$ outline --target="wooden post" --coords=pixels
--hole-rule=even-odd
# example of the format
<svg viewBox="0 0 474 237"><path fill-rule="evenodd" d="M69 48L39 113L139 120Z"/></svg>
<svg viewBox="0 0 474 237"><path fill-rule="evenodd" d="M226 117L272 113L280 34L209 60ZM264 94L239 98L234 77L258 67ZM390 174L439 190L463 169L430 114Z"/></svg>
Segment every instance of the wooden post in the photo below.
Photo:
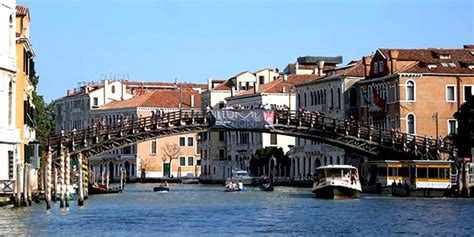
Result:
<svg viewBox="0 0 474 237"><path fill-rule="evenodd" d="M57 202L58 198L58 192L57 194L58 186L58 172L57 167L54 167L53 178L53 202Z"/></svg>
<svg viewBox="0 0 474 237"><path fill-rule="evenodd" d="M32 198L32 189L31 184L32 180L31 175L31 166L29 163L28 167L28 171L27 188L28 198L27 202L28 200L28 205L31 206L32 204L33 199Z"/></svg>
<svg viewBox="0 0 474 237"><path fill-rule="evenodd" d="M106 188L108 189L109 188L109 184L110 172L109 174L110 167L107 167L106 175L105 179L106 177Z"/></svg>
<svg viewBox="0 0 474 237"><path fill-rule="evenodd" d="M83 181L83 175L82 158L82 153L80 153L77 155L78 165L79 176L78 187L78 204L79 206L83 206L84 204L84 198Z"/></svg>
<svg viewBox="0 0 474 237"><path fill-rule="evenodd" d="M52 154L49 148L48 151L46 158L45 167L45 172L44 172L46 177L45 180L45 191L44 196L45 194L46 209L50 209L51 207L51 186L52 177L51 179L52 167Z"/></svg>
<svg viewBox="0 0 474 237"><path fill-rule="evenodd" d="M61 151L60 156L60 178L59 186L60 188L60 208L64 208L65 206L65 166L65 156L64 151Z"/></svg>
<svg viewBox="0 0 474 237"><path fill-rule="evenodd" d="M15 188L15 200L14 205L15 207L19 207L21 204L21 196L20 198L21 192L21 184L20 186L21 179L21 175L20 164L17 164L16 171L17 169Z"/></svg>
<svg viewBox="0 0 474 237"><path fill-rule="evenodd" d="M68 207L69 207L70 195L69 189L70 185L70 153L68 152L66 152L65 157L65 165L64 163L65 170L64 174L65 180L64 184L65 188L65 196L66 194L65 201L65 206Z"/></svg>
<svg viewBox="0 0 474 237"><path fill-rule="evenodd" d="M120 175L120 181L121 183L120 186L122 190L124 186L124 179L123 170L121 170Z"/></svg>
<svg viewBox="0 0 474 237"><path fill-rule="evenodd" d="M24 181L23 190L24 196L23 205L28 206L32 205L31 204L31 202L28 189L29 189L30 182L29 181L29 166L28 164L24 164L23 173L24 171Z"/></svg>
<svg viewBox="0 0 474 237"><path fill-rule="evenodd" d="M88 164L88 160L84 158L82 161L83 161L82 167L83 177L83 184L82 182L83 187L84 199L87 199L88 197L88 191L89 179ZM82 153L81 156L82 158ZM95 177L95 174L94 175Z"/></svg>

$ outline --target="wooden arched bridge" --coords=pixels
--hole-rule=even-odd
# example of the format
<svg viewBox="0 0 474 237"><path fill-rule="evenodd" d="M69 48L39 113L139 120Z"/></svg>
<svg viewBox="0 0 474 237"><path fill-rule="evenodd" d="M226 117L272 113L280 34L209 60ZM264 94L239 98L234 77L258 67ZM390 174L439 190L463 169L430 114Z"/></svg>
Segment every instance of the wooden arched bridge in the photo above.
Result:
<svg viewBox="0 0 474 237"><path fill-rule="evenodd" d="M364 124L360 124L353 121L341 120L320 116L316 113L292 111L272 111L272 124L258 128L223 128L231 131L247 131L280 134L308 139L350 150L365 156L373 158L377 157L402 159L437 159L440 155L448 156L453 153L454 148L451 142L406 134L377 128ZM189 133L201 132L214 129L218 130L222 128L215 128L211 122L212 116L209 111L190 110L167 113L161 116L146 117L131 121L121 121L113 124L98 126L76 131L51 135L45 145L47 151L46 162L46 192L51 193L50 188L52 163L56 161L60 166L62 171L69 170L68 164L71 156L75 156L80 166L89 158L101 155L106 152L156 138ZM84 192L82 185L79 185L79 204L82 205ZM80 178L88 176L80 173ZM67 199L64 204L68 205Z"/></svg>

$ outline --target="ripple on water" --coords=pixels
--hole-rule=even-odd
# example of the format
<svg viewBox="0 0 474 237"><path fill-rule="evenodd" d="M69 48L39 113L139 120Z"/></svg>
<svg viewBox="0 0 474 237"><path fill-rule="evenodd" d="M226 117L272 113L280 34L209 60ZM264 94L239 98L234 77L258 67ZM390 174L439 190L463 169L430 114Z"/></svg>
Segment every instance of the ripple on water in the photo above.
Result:
<svg viewBox="0 0 474 237"><path fill-rule="evenodd" d="M171 193L156 193L152 191L154 184L130 184L122 194L90 196L83 207L78 207L74 201L68 209L59 209L57 202L51 210L46 211L43 204L25 208L0 208L0 234L24 234L38 236L61 235L88 235L123 236L138 235L145 236L168 235L216 235L223 236L246 235L280 236L297 235L309 236L325 234L346 235L354 234L363 235L378 235L387 234L404 235L473 234L474 224L459 220L469 220L474 212L474 199L409 199L367 195L360 199L350 200L317 200L308 188L276 187L275 192L262 192L254 188L249 188L245 193L225 193L222 185L171 185Z"/></svg>

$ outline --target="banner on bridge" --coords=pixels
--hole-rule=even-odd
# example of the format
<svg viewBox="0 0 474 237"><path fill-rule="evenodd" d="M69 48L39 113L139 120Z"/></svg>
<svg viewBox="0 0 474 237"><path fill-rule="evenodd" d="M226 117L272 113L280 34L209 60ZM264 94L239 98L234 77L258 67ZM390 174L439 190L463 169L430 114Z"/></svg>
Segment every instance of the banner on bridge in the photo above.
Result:
<svg viewBox="0 0 474 237"><path fill-rule="evenodd" d="M210 110L212 116L210 122L211 128L241 129L260 129L265 128L272 127L274 123L274 111L258 110L250 110L228 109L224 109L220 110Z"/></svg>

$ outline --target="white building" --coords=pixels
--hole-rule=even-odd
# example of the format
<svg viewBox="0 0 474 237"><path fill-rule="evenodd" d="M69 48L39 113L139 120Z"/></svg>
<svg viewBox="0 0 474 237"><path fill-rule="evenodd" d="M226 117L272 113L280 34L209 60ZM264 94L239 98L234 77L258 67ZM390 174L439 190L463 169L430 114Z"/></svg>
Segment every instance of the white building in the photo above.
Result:
<svg viewBox="0 0 474 237"><path fill-rule="evenodd" d="M354 87L355 83L364 77L364 67L361 61L355 61L346 66L334 69L325 70L325 76L317 79L296 85L297 94L297 107L304 107L310 111L319 111L324 116L342 120L349 119L351 115L356 116L357 112L357 93ZM322 165L337 164L345 164L346 162L344 149L343 149L309 140L303 139L296 139L296 144L290 153L292 160L292 175L294 179L310 179L314 174L315 168Z"/></svg>
<svg viewBox="0 0 474 237"><path fill-rule="evenodd" d="M16 110L16 92L16 81L15 77L16 69L16 40L15 36L16 28L16 5L14 0L4 0L0 6L0 31L2 35L0 38L0 108L3 108L3 112L0 116L0 180L14 179L15 175L15 166L19 161L19 153L20 133L16 126L15 118Z"/></svg>
<svg viewBox="0 0 474 237"><path fill-rule="evenodd" d="M243 91L251 91L256 90L260 87L277 79L278 75L277 70L266 68L253 73L247 72L242 72L226 80L208 80L208 89L201 93L202 109L210 108L215 109L221 109L225 107L227 102L226 98L234 96ZM222 132L209 132L201 133L199 145L201 150L201 161L202 179L211 182L219 182L223 181L229 176L231 167L236 167L231 160L228 151L228 134Z"/></svg>

